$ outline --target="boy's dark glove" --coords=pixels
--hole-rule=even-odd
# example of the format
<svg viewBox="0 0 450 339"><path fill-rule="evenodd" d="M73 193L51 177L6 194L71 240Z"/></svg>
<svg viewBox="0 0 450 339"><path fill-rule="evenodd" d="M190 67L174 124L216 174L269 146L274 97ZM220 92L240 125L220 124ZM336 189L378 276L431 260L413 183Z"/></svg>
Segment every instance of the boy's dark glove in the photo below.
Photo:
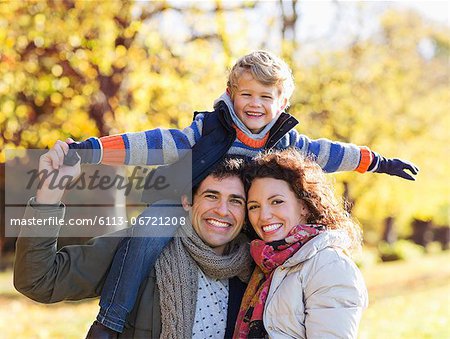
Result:
<svg viewBox="0 0 450 339"><path fill-rule="evenodd" d="M383 173L388 174L393 176L397 176L405 179L415 181L415 177L413 175L417 175L419 171L419 168L410 162L399 159L391 159L385 158L374 152L373 151L374 158L368 170L377 173ZM406 172L406 170L411 171L412 175Z"/></svg>
<svg viewBox="0 0 450 339"><path fill-rule="evenodd" d="M70 144L69 145L69 149L68 153L64 156L64 162L63 160L64 165L71 166L73 166L81 160L81 158L78 154L76 150L76 145L77 147L78 143L72 143Z"/></svg>
<svg viewBox="0 0 450 339"><path fill-rule="evenodd" d="M80 160L82 164L85 163L91 164L93 163L97 163L99 159L97 159L100 155L100 149L94 149L94 143L97 142L95 138L90 138L85 141L81 142L76 142L69 144L69 150L67 154L64 158L64 164L70 166L74 166Z"/></svg>

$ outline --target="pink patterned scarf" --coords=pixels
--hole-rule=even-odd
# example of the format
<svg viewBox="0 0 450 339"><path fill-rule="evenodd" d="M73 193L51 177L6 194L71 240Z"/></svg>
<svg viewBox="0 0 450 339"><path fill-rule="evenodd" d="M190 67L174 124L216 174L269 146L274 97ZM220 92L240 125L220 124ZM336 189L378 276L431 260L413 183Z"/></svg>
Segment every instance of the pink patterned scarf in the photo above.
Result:
<svg viewBox="0 0 450 339"><path fill-rule="evenodd" d="M264 307L268 294L274 270L294 254L308 241L325 230L325 226L312 224L298 225L291 230L286 238L278 241L266 242L258 239L251 242L250 247L250 251L253 258L257 265L253 273L243 298L239 312L234 333L233 338L237 339L250 338L264 338L266 334L263 323L263 313Z"/></svg>

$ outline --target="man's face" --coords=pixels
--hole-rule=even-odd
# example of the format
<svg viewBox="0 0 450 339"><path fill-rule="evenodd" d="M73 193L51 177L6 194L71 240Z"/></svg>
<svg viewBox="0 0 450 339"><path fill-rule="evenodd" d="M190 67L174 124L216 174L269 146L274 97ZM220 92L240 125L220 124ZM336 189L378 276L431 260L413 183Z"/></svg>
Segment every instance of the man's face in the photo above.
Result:
<svg viewBox="0 0 450 339"><path fill-rule="evenodd" d="M236 114L239 118L251 132L255 134L260 132L265 126L278 117L285 107L287 103L287 99L280 96L280 89L275 85L265 85L254 79L250 72L243 72L238 81L237 88L234 89L233 100L234 109Z"/></svg>
<svg viewBox="0 0 450 339"><path fill-rule="evenodd" d="M193 202L192 206L189 205L186 196L181 197L185 211L189 211L193 227L200 238L218 254L222 254L227 244L235 238L240 232L244 222L246 210L245 193L243 183L239 177L233 176L219 179L209 175L205 180L203 180L193 198Z"/></svg>

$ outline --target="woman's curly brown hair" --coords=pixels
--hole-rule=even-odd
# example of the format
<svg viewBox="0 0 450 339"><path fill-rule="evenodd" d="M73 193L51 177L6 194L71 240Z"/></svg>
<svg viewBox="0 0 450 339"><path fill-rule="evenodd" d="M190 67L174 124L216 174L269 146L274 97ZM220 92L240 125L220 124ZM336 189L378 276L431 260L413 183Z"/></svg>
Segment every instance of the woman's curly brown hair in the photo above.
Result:
<svg viewBox="0 0 450 339"><path fill-rule="evenodd" d="M308 207L311 214L308 219L308 223L320 224L325 226L329 229L341 230L347 233L351 241L351 248L356 250L360 248L362 240L362 233L360 227L344 209L342 205L335 196L333 184L326 177L319 165L310 159L304 156L294 149L289 149L281 151L271 151L261 154L248 164L244 172L244 183L247 194L253 181L258 178L271 178L286 181L298 198L303 200Z"/></svg>

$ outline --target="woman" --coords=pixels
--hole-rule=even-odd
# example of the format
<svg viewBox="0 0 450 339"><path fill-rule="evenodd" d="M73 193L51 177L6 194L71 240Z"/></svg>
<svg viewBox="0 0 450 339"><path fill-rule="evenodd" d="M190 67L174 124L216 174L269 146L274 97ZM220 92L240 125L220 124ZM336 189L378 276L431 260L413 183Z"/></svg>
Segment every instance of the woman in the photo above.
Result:
<svg viewBox="0 0 450 339"><path fill-rule="evenodd" d="M361 247L361 232L359 227L343 209L335 197L333 189L318 165L292 150L264 154L249 166L246 177L248 219L259 238L251 242L251 253L257 265L243 299L234 334L235 338L287 337L300 338L318 338L329 337L356 338L362 311L368 304L367 290L360 272L347 253Z"/></svg>

